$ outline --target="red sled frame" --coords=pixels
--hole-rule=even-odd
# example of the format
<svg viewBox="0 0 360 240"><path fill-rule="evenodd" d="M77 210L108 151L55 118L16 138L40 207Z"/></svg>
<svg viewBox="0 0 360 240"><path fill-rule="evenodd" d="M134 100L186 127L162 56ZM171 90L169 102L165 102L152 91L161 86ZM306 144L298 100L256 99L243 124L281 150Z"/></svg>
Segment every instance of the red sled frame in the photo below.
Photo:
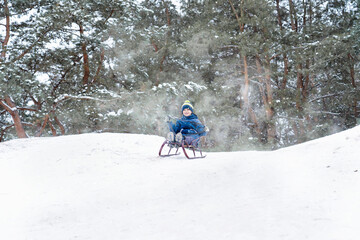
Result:
<svg viewBox="0 0 360 240"><path fill-rule="evenodd" d="M197 147L195 147L193 143L197 143L200 139L199 138L194 140L189 144L184 140L183 139L180 143L178 142L171 142L167 140L165 140L163 144L161 146L159 152L159 156L162 157L166 157L178 155L180 154L179 149L181 147L183 151L185 156L189 159L205 158L206 156L207 155L203 155L201 148ZM163 151L166 145L169 149L167 154L164 154ZM175 153L171 153L174 152L171 150L175 149Z"/></svg>

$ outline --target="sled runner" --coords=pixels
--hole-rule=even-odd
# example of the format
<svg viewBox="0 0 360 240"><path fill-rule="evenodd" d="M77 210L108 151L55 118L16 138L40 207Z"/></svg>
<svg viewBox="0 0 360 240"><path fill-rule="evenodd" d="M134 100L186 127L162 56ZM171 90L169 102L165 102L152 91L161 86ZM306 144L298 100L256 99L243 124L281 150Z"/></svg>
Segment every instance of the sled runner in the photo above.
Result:
<svg viewBox="0 0 360 240"><path fill-rule="evenodd" d="M204 156L200 147L199 148L201 137L195 139L190 142L186 141L186 138L180 141L180 142L165 140L161 146L159 152L159 156L162 157L167 157L171 156L178 155L180 154L179 149L180 147L182 149L185 156L189 159L205 158L206 156L205 154Z"/></svg>
<svg viewBox="0 0 360 240"><path fill-rule="evenodd" d="M195 114L192 113L189 117L184 116L180 119L169 116L167 123L170 131L167 136L166 139L161 146L159 152L159 157L167 157L181 154L180 153L179 150L181 148L184 154L188 159L204 158L207 156L202 154L201 144L204 143L205 137L210 130L200 122Z"/></svg>

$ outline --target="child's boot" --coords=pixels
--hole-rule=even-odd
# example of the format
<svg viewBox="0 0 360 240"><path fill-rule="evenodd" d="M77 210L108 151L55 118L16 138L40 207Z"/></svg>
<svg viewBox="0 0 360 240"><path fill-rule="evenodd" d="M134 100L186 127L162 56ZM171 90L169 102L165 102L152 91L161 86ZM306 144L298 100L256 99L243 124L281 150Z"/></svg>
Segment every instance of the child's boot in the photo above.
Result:
<svg viewBox="0 0 360 240"><path fill-rule="evenodd" d="M177 133L175 137L175 141L180 143L183 139L183 137L182 133Z"/></svg>
<svg viewBox="0 0 360 240"><path fill-rule="evenodd" d="M167 135L166 139L170 142L174 142L175 138L175 136L173 132L169 132Z"/></svg>

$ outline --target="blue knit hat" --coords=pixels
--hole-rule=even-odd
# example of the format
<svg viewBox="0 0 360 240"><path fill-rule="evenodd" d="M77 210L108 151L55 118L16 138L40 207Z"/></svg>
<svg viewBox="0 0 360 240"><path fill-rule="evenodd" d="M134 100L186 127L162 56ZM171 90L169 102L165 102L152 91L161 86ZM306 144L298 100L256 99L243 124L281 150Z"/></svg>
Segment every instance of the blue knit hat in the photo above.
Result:
<svg viewBox="0 0 360 240"><path fill-rule="evenodd" d="M186 110L186 108L191 110L191 112L194 112L193 107L190 101L188 100L186 100L182 106L182 110L183 112L185 108Z"/></svg>

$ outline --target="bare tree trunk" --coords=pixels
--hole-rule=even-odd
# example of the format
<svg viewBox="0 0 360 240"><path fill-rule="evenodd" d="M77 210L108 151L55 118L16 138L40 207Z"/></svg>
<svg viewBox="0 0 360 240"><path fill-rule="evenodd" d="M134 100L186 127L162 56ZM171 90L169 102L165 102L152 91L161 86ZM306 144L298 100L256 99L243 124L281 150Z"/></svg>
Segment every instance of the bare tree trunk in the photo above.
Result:
<svg viewBox="0 0 360 240"><path fill-rule="evenodd" d="M1 143L3 140L3 136L4 138L5 133L9 128L14 127L14 124L11 125L6 127L1 130L0 141Z"/></svg>
<svg viewBox="0 0 360 240"><path fill-rule="evenodd" d="M280 30L284 29L283 28L282 24L282 20L280 10L280 3L279 5L280 0L276 0L276 6L278 17L278 23L280 27Z"/></svg>
<svg viewBox="0 0 360 240"><path fill-rule="evenodd" d="M229 2L237 20L239 26L240 32L243 32L244 30L244 26L245 24L241 22L241 20L232 2L232 0L229 0ZM244 17L244 13L243 8L241 8L240 13L240 15L242 19ZM245 0L242 0L241 3L243 5Z"/></svg>
<svg viewBox="0 0 360 240"><path fill-rule="evenodd" d="M245 80L244 85L244 89L242 93L244 104L244 105L248 112L250 118L254 125L254 128L260 140L261 136L261 130L258 123L257 118L254 111L253 110L250 105L249 98L249 89L250 83L248 74L248 70L247 57L245 56L243 56L244 70L244 74Z"/></svg>
<svg viewBox="0 0 360 240"><path fill-rule="evenodd" d="M303 9L304 7L303 14L303 34L307 34L308 30L308 26L311 30L312 24L312 19L311 14L312 16L312 10L311 1L303 0ZM311 59L310 57L306 59L305 67L306 71L306 73L304 79L302 91L302 95L303 99L302 102L306 102L308 99L309 94L310 76ZM311 131L313 125L311 121L312 121L311 118L308 113L304 113L305 115L305 120L302 125L304 126L303 129L305 129L305 128L309 131ZM303 136L305 139L305 132L303 132L304 136ZM309 14L309 16L307 19L307 14Z"/></svg>
<svg viewBox="0 0 360 240"><path fill-rule="evenodd" d="M255 130L258 135L259 139L261 138L261 130L255 114L253 110L250 105L249 98L249 91L250 83L248 74L248 70L247 57L243 55L244 73L245 80L244 85L244 89L242 94L245 108L246 108L249 114L250 118L254 125Z"/></svg>
<svg viewBox="0 0 360 240"><path fill-rule="evenodd" d="M164 10L166 10L167 24L169 27L171 25L171 21L170 14L167 4L165 2L166 9Z"/></svg>
<svg viewBox="0 0 360 240"><path fill-rule="evenodd" d="M357 99L354 99L354 115L356 119L359 115L358 103Z"/></svg>
<svg viewBox="0 0 360 240"><path fill-rule="evenodd" d="M100 57L100 61L98 65L98 67L93 80L91 83L92 84L96 82L98 80L99 76L102 66L105 56L105 50L103 47L101 50Z"/></svg>
<svg viewBox="0 0 360 240"><path fill-rule="evenodd" d="M267 98L266 113L268 124L268 130L267 128L268 133L268 137L271 142L274 142L276 137L276 128L274 123L273 122L274 111L273 104L273 90L271 84L271 80L270 59L268 56L266 60L265 77L267 93Z"/></svg>
<svg viewBox="0 0 360 240"><path fill-rule="evenodd" d="M298 136L297 138L299 142L303 142L305 136L304 123L301 119L302 117L303 106L304 96L303 97L304 92L303 87L304 89L303 75L302 73L303 67L301 63L298 63L297 70L297 85L296 102L296 106L299 117L298 128Z"/></svg>
<svg viewBox="0 0 360 240"><path fill-rule="evenodd" d="M297 20L296 13L292 0L289 0L290 14L289 12L291 25L292 26L292 30L297 32Z"/></svg>
<svg viewBox="0 0 360 240"><path fill-rule="evenodd" d="M304 7L303 14L303 23L304 31L306 31L306 18L307 10L305 0L303 0L303 9Z"/></svg>
<svg viewBox="0 0 360 240"><path fill-rule="evenodd" d="M16 107L8 96L5 96L4 100L0 99L0 106L2 106L12 117L15 124L12 125L7 127L1 131L0 142L2 141L4 135L6 130L14 126L15 126L16 131L19 138L25 138L27 137L22 125L17 109L12 107L14 106ZM4 5L3 5L5 16L5 36L4 40L1 40L2 44L2 49L0 57L0 62L5 61L7 49L7 47L10 37L10 17L8 5L8 1L4 0Z"/></svg>
<svg viewBox="0 0 360 240"><path fill-rule="evenodd" d="M166 34L165 42L164 44L162 56L159 65L159 71L156 75L156 79L155 86L158 86L160 83L159 77L159 73L163 72L163 70L164 62L168 53L167 48L168 48L168 44L171 32L170 33L171 19L170 12L168 6L166 2L164 1L166 17L167 21L167 25L169 29ZM156 45L154 41L152 43L156 52L160 51L159 50L158 46Z"/></svg>
<svg viewBox="0 0 360 240"><path fill-rule="evenodd" d="M261 130L258 122L255 113L251 107L249 101L249 91L250 83L248 73L248 69L247 56L245 55L243 56L244 74L245 80L244 84L244 88L242 92L243 102L244 100L244 105L248 112L250 118L254 125L254 128L260 140L261 136ZM244 17L244 13L243 8L240 9L241 19L240 18L233 4L232 0L228 0L230 4L238 23L240 32L244 32L245 26L245 24L240 20ZM245 1L246 0L241 0L241 4L243 5Z"/></svg>
<svg viewBox="0 0 360 240"><path fill-rule="evenodd" d="M2 42L2 49L0 61L5 60L7 47L10 37L10 16L9 11L8 4L7 0L4 0L4 9L6 21L5 24L6 31L4 40Z"/></svg>
<svg viewBox="0 0 360 240"><path fill-rule="evenodd" d="M267 140L274 141L276 136L276 130L274 125L272 122L274 111L272 107L272 98L273 100L272 93L271 81L270 68L270 60L267 56L266 63L265 73L263 73L261 64L260 57L259 55L256 55L256 60L257 70L259 75L260 85L260 90L265 108L267 129ZM265 85L265 90L263 86L263 85Z"/></svg>
<svg viewBox="0 0 360 240"><path fill-rule="evenodd" d="M101 46L100 59L97 69L95 73L95 75L92 81L91 80L91 84L93 84L98 80L102 66L103 62L105 58L105 49L102 47ZM103 24L105 24L110 18L114 13L115 11L113 8L110 12L109 16L106 18ZM104 41L105 40L103 36L102 41ZM89 76L90 74L90 70L88 74ZM86 51L86 47L85 45L85 49Z"/></svg>
<svg viewBox="0 0 360 240"><path fill-rule="evenodd" d="M304 132L304 126L300 119L301 117L301 113L303 109L302 107L303 99L302 94L303 96L303 83L302 64L300 63L298 63L297 68L297 81L296 100L296 107L298 114L299 118L298 125L298 129L294 129L294 132L297 132L297 140L300 142L302 142L302 140ZM296 124L292 125L297 128Z"/></svg>
<svg viewBox="0 0 360 240"><path fill-rule="evenodd" d="M6 28L5 32L5 36L4 40L0 40L2 43L2 48L0 56L0 62L4 60L5 60L7 51L7 46L9 42L10 36L10 15L8 5L8 0L4 0L3 9L4 7L5 19L5 28ZM18 56L12 59L11 62L13 63L17 61L23 57L34 48L37 44L41 40L45 37L45 35L53 29L53 27L49 27L43 31L39 38L35 41L26 49Z"/></svg>
<svg viewBox="0 0 360 240"><path fill-rule="evenodd" d="M293 120L292 122L292 127L294 134L296 140L300 139L299 136L299 134L297 126L295 122Z"/></svg>
<svg viewBox="0 0 360 240"><path fill-rule="evenodd" d="M90 72L89 62L87 50L87 45L84 36L84 31L83 27L81 23L77 23L79 24L80 32L80 37L82 42L81 44L83 56L83 67L84 71L83 82L84 85L88 84L89 80Z"/></svg>
<svg viewBox="0 0 360 240"><path fill-rule="evenodd" d="M349 64L350 72L350 77L352 86L355 88L357 87L355 80L354 60L353 55L352 57L351 53L348 53ZM354 115L356 119L359 115L358 106L358 100L356 96L354 99Z"/></svg>
<svg viewBox="0 0 360 240"><path fill-rule="evenodd" d="M287 54L285 53L283 54L284 62L284 74L281 88L284 89L285 89L287 84L288 78L288 72L289 72L288 68L289 62L287 56Z"/></svg>
<svg viewBox="0 0 360 240"><path fill-rule="evenodd" d="M0 100L0 106L2 106L11 116L13 120L17 135L20 138L27 138L27 136L23 127L20 116L16 107L16 106L9 96L4 96L6 97L2 100Z"/></svg>
<svg viewBox="0 0 360 240"><path fill-rule="evenodd" d="M284 73L282 82L281 87L281 89L285 89L288 79L288 64L289 66L288 58L286 53L283 53L284 65ZM281 14L280 9L280 3L279 5L280 0L276 0L276 6L278 17L278 23L281 31L282 30L283 30Z"/></svg>
<svg viewBox="0 0 360 240"><path fill-rule="evenodd" d="M349 64L350 70L350 74L351 82L353 87L356 88L355 76L354 63L354 59L352 55L350 54L352 53L348 53Z"/></svg>
<svg viewBox="0 0 360 240"><path fill-rule="evenodd" d="M248 70L247 57L245 56L243 56L244 72L245 81L244 82L244 88L242 94L245 107L248 108L250 107L249 100L249 87L250 83L248 75Z"/></svg>
<svg viewBox="0 0 360 240"><path fill-rule="evenodd" d="M54 136L58 135L56 133L56 131L52 123L50 122L52 121L48 121L49 126L52 132L53 136Z"/></svg>
<svg viewBox="0 0 360 240"><path fill-rule="evenodd" d="M46 113L44 120L44 121L40 130L36 136L39 137L40 137L47 124L49 119L49 115L47 114Z"/></svg>
<svg viewBox="0 0 360 240"><path fill-rule="evenodd" d="M304 98L303 102L304 101L306 101L309 94L308 90L310 82L310 70L309 72L310 66L310 61L308 58L306 61L306 68L307 72L305 76L305 81L303 85L303 94L302 94Z"/></svg>
<svg viewBox="0 0 360 240"><path fill-rule="evenodd" d="M301 98L302 93L303 83L303 76L301 72L302 70L302 65L300 62L297 67L297 89L296 106L297 110L299 111L301 110L302 96Z"/></svg>
<svg viewBox="0 0 360 240"><path fill-rule="evenodd" d="M55 115L54 119L57 124L60 128L61 134L64 135L65 135L65 127L63 125Z"/></svg>
<svg viewBox="0 0 360 240"><path fill-rule="evenodd" d="M260 59L259 55L256 55L256 62L257 70L259 77L260 85L259 83L259 88L262 98L264 104L266 105L268 101L267 102L267 98L263 85L263 81L264 83L263 76L262 68L261 66Z"/></svg>
<svg viewBox="0 0 360 240"><path fill-rule="evenodd" d="M272 88L271 83L270 61L269 57L266 57L265 77L265 81L267 97L267 104L270 106L272 104L273 98L273 92ZM270 114L268 115L272 117L273 113L273 111L269 109L268 113Z"/></svg>

